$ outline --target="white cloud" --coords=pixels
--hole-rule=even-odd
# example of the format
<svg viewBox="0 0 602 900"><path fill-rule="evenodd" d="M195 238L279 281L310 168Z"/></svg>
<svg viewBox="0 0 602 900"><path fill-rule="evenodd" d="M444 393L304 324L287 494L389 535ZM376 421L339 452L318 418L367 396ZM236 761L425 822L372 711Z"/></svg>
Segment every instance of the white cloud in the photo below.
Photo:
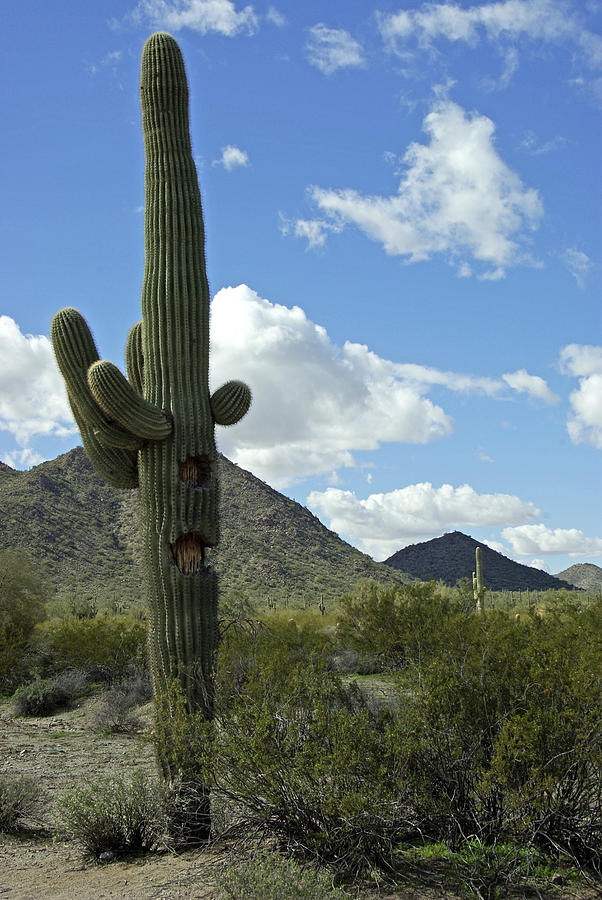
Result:
<svg viewBox="0 0 602 900"><path fill-rule="evenodd" d="M115 74L117 69L117 65L121 60L123 55L121 51L118 50L114 51L110 51L96 64L90 64L88 67L88 71L93 75L98 74L101 70L109 68Z"/></svg>
<svg viewBox="0 0 602 900"><path fill-rule="evenodd" d="M43 335L24 335L15 321L7 316L0 316L0 429L10 432L21 447L25 448L25 457L17 456L20 462L26 462L34 458L35 451L25 447L35 435L42 435L64 437L76 432L62 380L57 368L49 339Z"/></svg>
<svg viewBox="0 0 602 900"><path fill-rule="evenodd" d="M347 225L355 225L371 239L382 244L387 254L404 256L410 262L426 260L435 254L442 254L454 266L458 265L457 255L469 255L483 267L481 277L492 279L502 278L507 267L529 259L518 245L525 233L537 227L542 214L542 205L536 190L524 188L518 176L500 158L494 146L494 123L478 113L468 114L458 105L448 100L438 100L422 124L430 140L428 144L411 143L404 157L406 167L396 194L391 196L363 195L353 189L309 188L309 194L321 213L320 220L299 220L299 233L312 239L310 226L315 224L314 245L324 243L328 230L340 230ZM459 264L459 275L466 277L472 271L465 260Z"/></svg>
<svg viewBox="0 0 602 900"><path fill-rule="evenodd" d="M496 42L499 46L512 45L521 40L558 44L567 43L579 51L579 58L593 69L602 65L602 39L584 26L581 15L573 11L574 7L563 0L501 0L465 8L452 3L425 3L421 7L390 14L379 14L378 21L381 34L388 48L400 52L407 51L409 42L415 39L421 48L429 48L437 41L462 42L474 47L483 39Z"/></svg>
<svg viewBox="0 0 602 900"><path fill-rule="evenodd" d="M324 492L312 491L307 499L307 505L328 519L332 529L349 537L354 545L380 559L385 558L408 544L424 541L461 526L475 526L504 525L527 521L540 514L534 505L508 494L479 494L467 484L456 488L446 483L437 489L429 482L412 485L386 493L373 494L364 500L358 499L353 492L328 487Z"/></svg>
<svg viewBox="0 0 602 900"><path fill-rule="evenodd" d="M287 23L287 19L276 7L270 6L266 15L267 20L277 27L284 27Z"/></svg>
<svg viewBox="0 0 602 900"><path fill-rule="evenodd" d="M515 553L524 556L536 554L568 554L572 556L583 556L602 555L602 538L588 538L579 529L552 529L543 524L525 524L503 529L502 535L511 545Z"/></svg>
<svg viewBox="0 0 602 900"><path fill-rule="evenodd" d="M362 345L347 343L341 348L332 344L324 328L310 321L299 307L288 308L263 299L245 285L220 290L213 299L211 325L212 349L212 384L232 378L240 378L248 382L255 396L250 413L233 429L220 429L219 444L227 456L279 488L311 474L328 472L354 464L353 451L377 449L382 442L426 443L451 433L452 421L445 411L425 397L429 383L406 378L396 364L378 357ZM424 369L425 378L432 377L432 370Z"/></svg>
<svg viewBox="0 0 602 900"><path fill-rule="evenodd" d="M228 171L238 167L247 167L249 164L248 154L234 145L228 145L222 148L221 157L213 161L212 166L221 165Z"/></svg>
<svg viewBox="0 0 602 900"><path fill-rule="evenodd" d="M295 237L304 238L308 240L308 249L314 249L325 245L327 234L340 231L343 227L334 223L323 220L312 220L298 219L295 221L288 219L280 213L280 231L285 237L292 232Z"/></svg>
<svg viewBox="0 0 602 900"><path fill-rule="evenodd" d="M362 67L365 63L362 46L346 30L329 28L321 22L308 30L310 35L306 46L309 62L325 74L329 75L342 68L357 67Z"/></svg>
<svg viewBox="0 0 602 900"><path fill-rule="evenodd" d="M11 451L4 454L4 461L12 468L20 470L27 469L44 461L44 458L36 451L31 448L23 448L22 450L16 451Z"/></svg>
<svg viewBox="0 0 602 900"><path fill-rule="evenodd" d="M548 567L545 563L544 558L536 558L531 561L529 565L533 568L548 572Z"/></svg>
<svg viewBox="0 0 602 900"><path fill-rule="evenodd" d="M557 136L543 143L538 143L537 137L533 131L529 130L525 134L523 139L520 144L520 147L533 155L542 155L554 151L560 147L568 144L567 139L561 136Z"/></svg>
<svg viewBox="0 0 602 900"><path fill-rule="evenodd" d="M585 286L587 277L593 265L592 261L584 252L574 248L567 248L563 254L563 260L566 266L575 279L578 285L582 290Z"/></svg>
<svg viewBox="0 0 602 900"><path fill-rule="evenodd" d="M153 25L175 31L188 28L203 34L214 32L231 37L241 32L252 34L257 30L258 21L252 6L248 5L238 12L232 0L140 0L133 13L135 20L149 20Z"/></svg>
<svg viewBox="0 0 602 900"><path fill-rule="evenodd" d="M571 439L575 444L587 443L602 450L602 347L589 345L571 344L562 349L560 356L561 370L580 379L578 388L571 393L570 398L572 412L567 421L567 430Z"/></svg>
<svg viewBox="0 0 602 900"><path fill-rule="evenodd" d="M524 368L513 373L502 374L502 379L514 390L520 393L525 393L534 398L542 401L547 404L553 405L558 402L558 396L551 391L544 379L538 376L528 374Z"/></svg>

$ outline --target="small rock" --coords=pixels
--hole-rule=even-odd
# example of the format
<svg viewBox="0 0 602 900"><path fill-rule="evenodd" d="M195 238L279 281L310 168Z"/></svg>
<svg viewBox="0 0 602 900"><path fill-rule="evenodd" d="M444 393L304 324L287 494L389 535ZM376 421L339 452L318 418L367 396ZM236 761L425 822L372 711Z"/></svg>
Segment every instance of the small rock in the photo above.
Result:
<svg viewBox="0 0 602 900"><path fill-rule="evenodd" d="M101 853L99 857L98 858L100 862L109 862L114 859L115 854L111 851L106 851L102 853Z"/></svg>

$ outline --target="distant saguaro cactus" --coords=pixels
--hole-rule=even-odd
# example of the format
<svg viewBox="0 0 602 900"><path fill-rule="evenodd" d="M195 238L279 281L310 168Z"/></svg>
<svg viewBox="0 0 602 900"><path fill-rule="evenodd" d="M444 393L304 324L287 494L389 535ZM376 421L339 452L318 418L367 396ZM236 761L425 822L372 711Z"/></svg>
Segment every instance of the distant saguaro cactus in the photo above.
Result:
<svg viewBox="0 0 602 900"><path fill-rule="evenodd" d="M158 31L145 42L141 63L141 103L146 162L145 191L145 270L142 294L142 321L133 326L128 336L126 354L127 380L114 364L100 359L84 317L74 308L61 309L52 320L51 335L57 362L65 380L71 405L88 457L105 480L119 488L139 488L143 534L143 554L148 577L150 661L155 693L166 697L174 680L180 684L188 712L211 718L213 711L212 667L217 638L217 577L205 560L205 549L215 547L219 537L217 459L213 424L231 425L243 418L251 403L250 389L241 382L230 381L210 395L208 379L210 298L205 266L202 206L189 135L187 81L182 54L172 36ZM172 755L161 759L167 778L177 778Z"/></svg>
<svg viewBox="0 0 602 900"><path fill-rule="evenodd" d="M476 572L473 572L473 595L476 605L476 610L480 613L484 612L484 603L485 587L483 582L482 567L482 554L481 547L476 546L475 557Z"/></svg>

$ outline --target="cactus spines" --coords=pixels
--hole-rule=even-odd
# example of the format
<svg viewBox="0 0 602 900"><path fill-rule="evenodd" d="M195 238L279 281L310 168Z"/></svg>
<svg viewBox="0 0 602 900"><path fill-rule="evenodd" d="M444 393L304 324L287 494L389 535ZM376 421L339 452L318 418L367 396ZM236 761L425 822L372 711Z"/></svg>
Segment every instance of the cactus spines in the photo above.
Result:
<svg viewBox="0 0 602 900"><path fill-rule="evenodd" d="M482 554L481 547L477 546L475 552L475 562L476 570L473 574L473 595L476 605L476 611L480 613L484 613L484 603L485 587L483 582L482 567Z"/></svg>
<svg viewBox="0 0 602 900"><path fill-rule="evenodd" d="M59 310L52 322L52 341L86 451L103 477L116 487L139 487L144 557L148 578L150 662L156 697L167 698L174 680L179 684L189 713L213 714L212 669L217 640L217 578L207 561L206 550L216 546L219 537L217 463L213 424L232 425L246 413L252 400L249 389L239 381L228 382L210 397L208 379L209 351L209 294L204 255L204 230L200 193L190 143L188 117L188 89L183 59L175 39L160 31L145 41L141 62L141 104L146 163L145 186L145 269L142 292L142 320L131 328L126 345L127 380L111 362L99 361L94 341L82 316L74 309ZM159 757L164 773L170 779L181 778L187 762L172 749Z"/></svg>

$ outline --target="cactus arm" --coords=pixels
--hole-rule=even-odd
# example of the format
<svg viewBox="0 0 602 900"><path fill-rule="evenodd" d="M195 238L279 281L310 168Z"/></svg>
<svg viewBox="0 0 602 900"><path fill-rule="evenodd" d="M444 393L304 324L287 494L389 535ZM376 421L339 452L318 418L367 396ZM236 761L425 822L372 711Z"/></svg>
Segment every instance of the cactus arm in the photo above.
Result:
<svg viewBox="0 0 602 900"><path fill-rule="evenodd" d="M93 428L85 422L72 398L68 395L70 405L82 439L83 446L90 461L101 476L106 482L117 488L124 489L131 489L138 487L137 458L137 453L131 450L108 447L99 440Z"/></svg>
<svg viewBox="0 0 602 900"><path fill-rule="evenodd" d="M129 380L131 384L141 396L144 394L144 372L142 342L142 320L133 325L128 334L126 345L126 369Z"/></svg>
<svg viewBox="0 0 602 900"><path fill-rule="evenodd" d="M162 440L172 432L172 425L168 417L153 405L144 400L115 365L107 360L101 360L92 364L88 370L87 377L89 387L96 401L106 414L134 434L147 440Z"/></svg>
<svg viewBox="0 0 602 900"><path fill-rule="evenodd" d="M96 401L88 386L87 375L88 367L98 360L98 354L94 340L83 316L74 308L66 307L55 314L51 324L51 338L56 360L65 381L71 402L77 407L79 416L96 435L97 439L110 447L135 450L141 447L145 441L110 419Z"/></svg>
<svg viewBox="0 0 602 900"><path fill-rule="evenodd" d="M251 404L251 392L247 385L239 381L229 381L214 392L210 400L214 421L217 424L226 426L235 424L246 414Z"/></svg>

